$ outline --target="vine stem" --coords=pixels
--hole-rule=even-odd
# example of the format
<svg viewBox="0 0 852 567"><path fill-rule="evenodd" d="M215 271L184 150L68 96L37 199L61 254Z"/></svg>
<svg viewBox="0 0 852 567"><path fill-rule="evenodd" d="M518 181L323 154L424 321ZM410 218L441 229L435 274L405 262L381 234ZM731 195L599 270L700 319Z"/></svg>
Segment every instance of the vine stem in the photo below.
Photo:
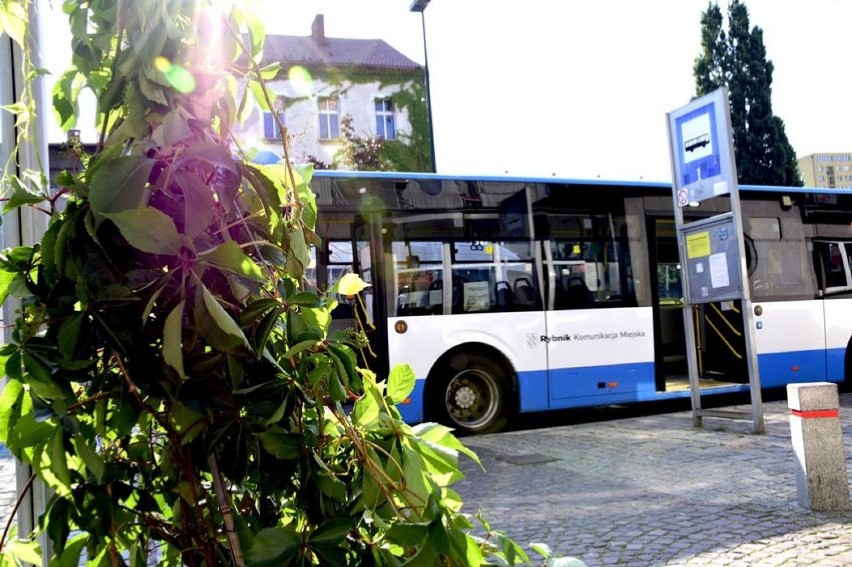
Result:
<svg viewBox="0 0 852 567"><path fill-rule="evenodd" d="M32 473L23 489L18 497L7 521L2 536L0 539L0 554L3 551L8 533L15 518L19 508L22 503L25 496L31 488L35 478L36 478L36 474Z"/></svg>
<svg viewBox="0 0 852 567"><path fill-rule="evenodd" d="M245 567L245 563L243 557L240 542L236 530L233 515L233 509L225 489L223 479L218 467L218 460L214 452L208 456L208 465L212 475L219 506L219 510L222 514L228 539L230 544L231 552L234 562L237 567Z"/></svg>

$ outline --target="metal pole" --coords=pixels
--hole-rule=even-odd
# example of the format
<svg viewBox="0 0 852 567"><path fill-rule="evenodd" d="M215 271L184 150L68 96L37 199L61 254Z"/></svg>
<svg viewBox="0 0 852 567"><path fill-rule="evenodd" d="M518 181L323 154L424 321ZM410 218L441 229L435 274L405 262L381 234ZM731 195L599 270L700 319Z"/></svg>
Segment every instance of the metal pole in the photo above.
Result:
<svg viewBox="0 0 852 567"><path fill-rule="evenodd" d="M421 21L424 49L424 78L426 94L427 112L428 131L430 147L431 172L437 172L435 149L433 121L432 106L432 99L430 87L430 79L426 35L425 14L425 10L421 12Z"/></svg>
<svg viewBox="0 0 852 567"><path fill-rule="evenodd" d="M426 93L427 113L427 125L430 148L430 162L432 172L436 172L437 168L436 164L432 104L432 98L431 94L427 43L425 17L425 10L431 0L413 0L410 6L410 11L419 12L421 16L421 25L423 41L424 61L424 84Z"/></svg>

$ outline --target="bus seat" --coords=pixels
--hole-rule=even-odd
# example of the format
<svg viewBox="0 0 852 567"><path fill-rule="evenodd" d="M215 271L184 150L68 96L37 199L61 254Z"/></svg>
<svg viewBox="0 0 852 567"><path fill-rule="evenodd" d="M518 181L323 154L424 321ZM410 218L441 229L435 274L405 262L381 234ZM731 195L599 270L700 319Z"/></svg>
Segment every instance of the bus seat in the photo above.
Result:
<svg viewBox="0 0 852 567"><path fill-rule="evenodd" d="M495 285L495 307L501 311L509 310L512 306L513 302L513 295L511 287L507 281L498 281Z"/></svg>
<svg viewBox="0 0 852 567"><path fill-rule="evenodd" d="M518 278L514 283L514 302L516 306L523 307L532 307L536 305L536 298L534 289L529 279L527 278Z"/></svg>
<svg viewBox="0 0 852 567"><path fill-rule="evenodd" d="M594 304L594 299L592 294L585 282L583 278L577 277L570 277L568 281L567 289L565 291L565 303L564 308L572 309L590 307Z"/></svg>

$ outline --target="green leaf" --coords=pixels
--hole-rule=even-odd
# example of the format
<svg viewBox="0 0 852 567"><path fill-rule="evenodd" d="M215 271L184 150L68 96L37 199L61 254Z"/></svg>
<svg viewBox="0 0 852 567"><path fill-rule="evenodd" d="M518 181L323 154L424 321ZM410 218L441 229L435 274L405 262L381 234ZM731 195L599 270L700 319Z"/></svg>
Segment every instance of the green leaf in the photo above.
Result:
<svg viewBox="0 0 852 567"><path fill-rule="evenodd" d="M439 445L466 455L477 464L482 467L480 459L471 449L467 447L457 438L453 434L453 430L443 425L432 422L426 422L412 427L412 431L415 436L433 444Z"/></svg>
<svg viewBox="0 0 852 567"><path fill-rule="evenodd" d="M76 348L81 335L81 329L84 317L82 313L76 313L67 319L61 324L58 335L58 342L59 350L65 360L69 360L73 359Z"/></svg>
<svg viewBox="0 0 852 567"><path fill-rule="evenodd" d="M98 483L102 482L105 469L105 464L103 459L97 452L81 434L76 434L73 439L74 446L77 454L83 461L87 468L95 477Z"/></svg>
<svg viewBox="0 0 852 567"><path fill-rule="evenodd" d="M35 393L46 400L53 401L67 400L73 398L73 394L68 385L57 382L52 378L50 368L41 360L28 351L24 351L22 355L23 364L28 374L27 382Z"/></svg>
<svg viewBox="0 0 852 567"><path fill-rule="evenodd" d="M87 542L88 534L81 534L68 541L64 549L61 553L57 553L58 562L55 567L76 567L80 564L80 558L83 550ZM49 567L54 567L54 563L52 561Z"/></svg>
<svg viewBox="0 0 852 567"><path fill-rule="evenodd" d="M289 305L297 305L311 307L316 307L322 305L321 300L317 294L312 292L300 292L293 295L286 300Z"/></svg>
<svg viewBox="0 0 852 567"><path fill-rule="evenodd" d="M203 259L206 263L223 270L228 271L249 279L262 283L266 282L266 278L260 269L249 256L245 255L237 243L233 241L227 241L212 249L202 252L198 254L199 259Z"/></svg>
<svg viewBox="0 0 852 567"><path fill-rule="evenodd" d="M364 282L358 274L352 273L347 273L340 278L340 280L333 285L330 291L332 293L338 293L347 296L353 296L371 285Z"/></svg>
<svg viewBox="0 0 852 567"><path fill-rule="evenodd" d="M218 145L213 143L194 143L181 153L176 161L177 164L183 164L187 161L200 161L216 168L226 170L235 175L239 175L239 168L235 160L231 154L227 146Z"/></svg>
<svg viewBox="0 0 852 567"><path fill-rule="evenodd" d="M248 85L251 92L254 96L255 101L261 110L268 112L271 110L268 103L268 100L274 100L276 96L275 93L270 92L269 88L255 80L250 80Z"/></svg>
<svg viewBox="0 0 852 567"><path fill-rule="evenodd" d="M294 433L288 433L275 429L256 435L264 449L276 458L284 460L294 459L299 456L304 440L302 436Z"/></svg>
<svg viewBox="0 0 852 567"><path fill-rule="evenodd" d="M327 334L332 321L330 309L328 306L324 306L313 308L302 306L300 314L303 322L310 327L317 328L320 332L320 336L324 338ZM294 314L291 311L290 316Z"/></svg>
<svg viewBox="0 0 852 567"><path fill-rule="evenodd" d="M26 48L25 39L28 18L27 17L26 4L20 1L5 1L0 4L0 26L3 32L22 48Z"/></svg>
<svg viewBox="0 0 852 567"><path fill-rule="evenodd" d="M157 209L149 207L143 207L104 215L115 223L122 235L131 246L148 253L174 256L179 254L182 242L179 234L172 218Z"/></svg>
<svg viewBox="0 0 852 567"><path fill-rule="evenodd" d="M246 559L249 567L278 567L286 564L297 552L301 544L300 539L293 524L288 526L269 528L262 530L257 534L246 552Z"/></svg>
<svg viewBox="0 0 852 567"><path fill-rule="evenodd" d="M247 183L254 191L262 202L265 211L269 218L269 223L272 228L277 227L280 220L281 202L280 192L283 192L283 180L276 177L275 179L271 178L269 174L278 172L280 169L273 170L266 166L258 166L253 164L243 163L239 166L243 177Z"/></svg>
<svg viewBox="0 0 852 567"><path fill-rule="evenodd" d="M271 310L281 306L277 299L270 298L261 298L247 305L240 313L240 323L242 326L246 326L259 319Z"/></svg>
<svg viewBox="0 0 852 567"><path fill-rule="evenodd" d="M186 379L184 367L182 345L182 324L185 301L181 301L168 315L164 324L163 337L163 360L176 371L181 378Z"/></svg>
<svg viewBox="0 0 852 567"><path fill-rule="evenodd" d="M76 123L79 108L78 103L78 96L80 91L81 83L78 78L83 79L77 69L68 69L59 78L54 85L52 95L54 113L61 128L65 130L72 128Z"/></svg>
<svg viewBox="0 0 852 567"><path fill-rule="evenodd" d="M282 356L283 359L289 358L307 350L317 345L319 341L317 340L309 339L298 343L285 352Z"/></svg>
<svg viewBox="0 0 852 567"><path fill-rule="evenodd" d="M338 517L331 519L317 528L309 537L310 543L314 545L327 546L336 546L342 544L345 537L355 526L357 522L357 518L343 517Z"/></svg>
<svg viewBox="0 0 852 567"><path fill-rule="evenodd" d="M427 537L429 530L429 523L395 523L386 531L386 536L388 540L405 547L413 547L419 544Z"/></svg>
<svg viewBox="0 0 852 567"><path fill-rule="evenodd" d="M338 372L332 373L328 376L328 389L330 398L334 401L339 402L346 400L347 393L341 378L341 370L338 362L336 365L338 368Z"/></svg>
<svg viewBox="0 0 852 567"><path fill-rule="evenodd" d="M302 205L302 213L301 220L312 230L316 228L317 212L317 208L315 195L309 184L313 174L313 170L312 166L298 168L296 181L298 194Z"/></svg>
<svg viewBox="0 0 852 567"><path fill-rule="evenodd" d="M60 555L64 549L70 531L69 524L69 502L63 498L54 497L49 505L49 508L46 515L46 531L56 552Z"/></svg>
<svg viewBox="0 0 852 567"><path fill-rule="evenodd" d="M455 530L448 533L450 543L451 557L456 563L464 565L481 565L485 564L485 560L478 542L470 535Z"/></svg>
<svg viewBox="0 0 852 567"><path fill-rule="evenodd" d="M281 318L281 314L279 310L275 310L267 313L258 325L255 335L255 342L258 355L264 352L268 341Z"/></svg>
<svg viewBox="0 0 852 567"><path fill-rule="evenodd" d="M173 147L192 135L193 133L187 121L182 114L182 110L173 109L164 116L162 123L151 135L153 139L165 147Z"/></svg>
<svg viewBox="0 0 852 567"><path fill-rule="evenodd" d="M251 347L248 342L243 332L234 320L224 309L206 287L202 284L200 287L202 294L203 304L213 323L226 335L232 338L235 346L241 346L251 351Z"/></svg>
<svg viewBox="0 0 852 567"><path fill-rule="evenodd" d="M11 177L10 181L13 190L5 204L2 212L6 213L21 206L40 203L45 200L45 196L41 194L32 192L16 177Z"/></svg>
<svg viewBox="0 0 852 567"><path fill-rule="evenodd" d="M4 263L0 265L0 304L5 302L9 294L13 282L21 275L19 271L12 269L12 267Z"/></svg>
<svg viewBox="0 0 852 567"><path fill-rule="evenodd" d="M20 410L20 406L24 392L23 384L17 380L6 380L0 399L0 441L8 446L10 433L15 421L17 421L17 414Z"/></svg>
<svg viewBox="0 0 852 567"><path fill-rule="evenodd" d="M246 26L250 41L251 57L259 60L263 49L265 34L265 25L263 20L259 14L248 11L242 12L242 23Z"/></svg>
<svg viewBox="0 0 852 567"><path fill-rule="evenodd" d="M170 412L170 417L181 437L181 444L185 445L189 443L205 430L206 418L198 412L194 411L181 403L176 402L172 404Z"/></svg>
<svg viewBox="0 0 852 567"><path fill-rule="evenodd" d="M419 501L426 502L429 498L430 491L430 486L427 482L426 477L429 473L421 456L413 449L406 447L403 452L402 459L406 482L406 487L414 496Z"/></svg>
<svg viewBox="0 0 852 567"><path fill-rule="evenodd" d="M268 64L261 68L260 69L260 73L262 78L266 81L270 81L275 79L278 74L281 70L281 63L277 61Z"/></svg>
<svg viewBox="0 0 852 567"><path fill-rule="evenodd" d="M114 213L138 208L147 205L146 189L151 171L155 162L147 157L135 156L124 156L102 164L98 163L98 167L92 177L89 187L89 201L93 211L98 214Z"/></svg>
<svg viewBox="0 0 852 567"><path fill-rule="evenodd" d="M322 472L318 474L317 483L321 491L332 499L337 501L344 502L347 498L347 485L342 481L331 473Z"/></svg>
<svg viewBox="0 0 852 567"><path fill-rule="evenodd" d="M351 388L353 383L359 380L359 376L356 365L356 355L350 350L348 346L342 346L334 344L328 344L329 355L334 359L341 375L341 379L346 386Z"/></svg>
<svg viewBox="0 0 852 567"><path fill-rule="evenodd" d="M35 565L41 565L42 563L40 546L38 540L34 540L28 541L12 537L11 541L6 542L6 547L4 547L4 553L10 554L19 560L24 563L29 563Z"/></svg>
<svg viewBox="0 0 852 567"><path fill-rule="evenodd" d="M400 403L406 399L413 390L415 383L415 375L413 370L408 364L397 364L391 370L389 375L386 394L390 402L395 405Z"/></svg>
<svg viewBox="0 0 852 567"><path fill-rule="evenodd" d="M70 491L71 481L64 444L64 430L60 427L56 427L52 441L51 454L50 469L57 480L65 490L57 491L61 494Z"/></svg>
<svg viewBox="0 0 852 567"><path fill-rule="evenodd" d="M300 228L296 228L290 235L289 249L287 253L285 265L285 271L293 277L299 279L303 277L305 269L309 264L311 259L310 251L306 242L304 231Z"/></svg>
<svg viewBox="0 0 852 567"><path fill-rule="evenodd" d="M213 203L213 196L209 187L200 179L196 173L182 169L175 171L174 181L181 187L184 197L184 231L189 238L194 238L200 234L210 225L214 218Z"/></svg>
<svg viewBox="0 0 852 567"><path fill-rule="evenodd" d="M367 392L355 402L353 410L354 419L357 424L364 427L369 427L377 421L379 417L381 407L379 403L371 393Z"/></svg>

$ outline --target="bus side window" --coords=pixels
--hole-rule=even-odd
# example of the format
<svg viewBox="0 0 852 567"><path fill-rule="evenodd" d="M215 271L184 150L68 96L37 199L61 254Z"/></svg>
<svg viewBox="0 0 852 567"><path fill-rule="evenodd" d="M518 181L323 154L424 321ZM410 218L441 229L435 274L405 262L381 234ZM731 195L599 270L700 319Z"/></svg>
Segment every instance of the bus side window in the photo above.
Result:
<svg viewBox="0 0 852 567"><path fill-rule="evenodd" d="M814 242L815 257L820 262L815 267L822 281L822 287L825 292L838 292L850 289L850 284L847 272L850 271L849 259L850 245L838 242ZM844 256L842 247L845 247L846 258L844 262Z"/></svg>

